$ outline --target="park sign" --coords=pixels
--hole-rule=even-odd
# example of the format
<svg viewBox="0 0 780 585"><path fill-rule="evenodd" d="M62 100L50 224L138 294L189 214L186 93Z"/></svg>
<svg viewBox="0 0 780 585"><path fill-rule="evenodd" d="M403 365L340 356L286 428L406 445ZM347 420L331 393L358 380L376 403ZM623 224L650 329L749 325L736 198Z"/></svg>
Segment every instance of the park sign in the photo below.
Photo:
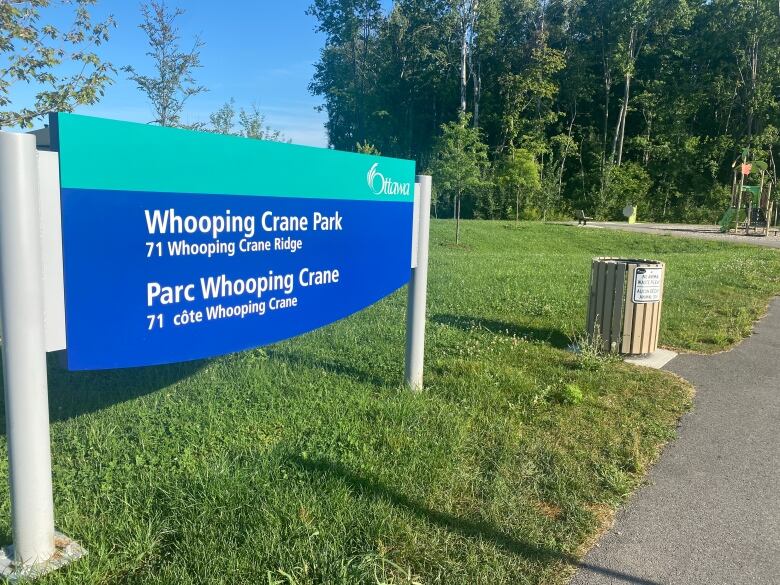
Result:
<svg viewBox="0 0 780 585"><path fill-rule="evenodd" d="M225 354L277 342L332 323L371 305L409 282L413 253L415 163L409 161L60 113L51 116L52 147L59 155L67 365L72 370L106 369L170 363Z"/></svg>
<svg viewBox="0 0 780 585"><path fill-rule="evenodd" d="M63 114L50 117L50 128L29 134L0 132L0 320L13 546L0 548L0 577L14 581L41 576L86 554L76 541L55 531L51 463L46 352L66 350L68 368L76 370L144 366L209 357L268 344L318 328L369 306L408 282L404 381L409 390L422 391L423 379L431 177L414 175L414 162Z"/></svg>

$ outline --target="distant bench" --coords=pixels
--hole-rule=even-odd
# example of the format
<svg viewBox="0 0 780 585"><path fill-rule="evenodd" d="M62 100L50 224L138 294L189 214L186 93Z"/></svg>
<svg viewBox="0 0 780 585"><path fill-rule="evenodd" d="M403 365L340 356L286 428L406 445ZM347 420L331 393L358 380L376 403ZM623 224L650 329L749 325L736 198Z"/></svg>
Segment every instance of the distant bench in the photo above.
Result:
<svg viewBox="0 0 780 585"><path fill-rule="evenodd" d="M578 221L578 225L587 225L587 221L592 220L594 219L591 217L586 216L584 210L578 210L575 212L575 216Z"/></svg>

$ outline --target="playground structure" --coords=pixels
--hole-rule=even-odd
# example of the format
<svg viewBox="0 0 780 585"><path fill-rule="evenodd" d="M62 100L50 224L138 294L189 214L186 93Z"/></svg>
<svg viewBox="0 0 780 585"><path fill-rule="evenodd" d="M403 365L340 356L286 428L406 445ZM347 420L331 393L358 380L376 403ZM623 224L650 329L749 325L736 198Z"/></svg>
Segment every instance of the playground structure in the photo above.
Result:
<svg viewBox="0 0 780 585"><path fill-rule="evenodd" d="M777 225L778 205L773 199L773 188L776 180L773 163L771 172L768 164L763 161L749 161L749 150L745 148L740 158L732 165L734 170L731 199L731 205L719 223L721 227L721 232L727 233L732 231L736 234L768 236L770 228ZM751 179L758 177L758 184L747 184Z"/></svg>

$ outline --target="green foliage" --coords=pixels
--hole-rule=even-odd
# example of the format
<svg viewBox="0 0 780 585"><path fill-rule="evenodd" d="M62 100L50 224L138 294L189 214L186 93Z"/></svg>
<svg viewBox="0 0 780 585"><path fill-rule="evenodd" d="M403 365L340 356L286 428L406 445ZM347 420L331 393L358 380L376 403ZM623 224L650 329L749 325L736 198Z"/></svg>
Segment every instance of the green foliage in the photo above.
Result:
<svg viewBox="0 0 780 585"><path fill-rule="evenodd" d="M548 46L546 35L539 38L538 45L531 50L529 65L520 73L507 73L497 80L504 102L504 115L503 124L505 136L504 142L509 145L521 144L536 154L541 154L548 149L545 135L548 125L554 123L559 118L554 106L559 89L555 76L565 67L564 53Z"/></svg>
<svg viewBox="0 0 780 585"><path fill-rule="evenodd" d="M561 198L561 192L560 175L552 165L548 165L544 167L541 185L537 192L536 206L541 212L542 221L547 221L548 212L561 208L560 196Z"/></svg>
<svg viewBox="0 0 780 585"><path fill-rule="evenodd" d="M115 21L111 16L100 22L93 22L89 10L98 0L55 1L50 0L0 1L0 127L31 127L34 121L52 111L72 111L77 105L93 105L103 96L106 86L112 83L113 66L97 55L97 49L108 40ZM69 29L59 29L43 20L42 10L60 8L59 4L72 7L73 19ZM15 104L11 92L16 84L24 84L37 88L33 104Z"/></svg>
<svg viewBox="0 0 780 585"><path fill-rule="evenodd" d="M197 83L194 77L195 70L201 67L200 50L205 44L196 36L190 50L182 50L179 43L180 39L175 23L184 12L182 8L169 9L164 0L152 0L148 3L141 6L143 21L139 27L146 35L150 49L146 54L151 60L154 71L153 75L144 75L139 73L133 65L126 65L122 69L148 99L155 113L154 123L163 126L175 126L199 128L200 124L183 124L181 119L186 102L192 97L208 91L206 87Z"/></svg>
<svg viewBox="0 0 780 585"><path fill-rule="evenodd" d="M373 0L317 0L311 10L327 39L310 90L323 98L330 140L334 147L351 150L367 141L387 155L415 158L422 169L429 166L442 124L456 122L464 107L482 133L498 181L503 159L512 148L529 151L539 168L541 185L534 197L510 207L501 187L472 207L464 206L464 216L509 218L554 215L574 209L615 217L626 201L642 197L642 219L715 221L726 208L719 194L732 183L731 164L746 145L756 160L767 161L767 177L776 180L774 154L780 145L777 127L780 105L775 88L780 85L780 25L776 2L696 1L592 0L585 2L551 2L539 0L483 0L477 2L396 0L387 15Z"/></svg>
<svg viewBox="0 0 780 585"><path fill-rule="evenodd" d="M232 98L226 102L217 110L209 115L210 125L210 131L218 134L231 135L235 133L235 118L236 114L235 105L235 100Z"/></svg>
<svg viewBox="0 0 780 585"><path fill-rule="evenodd" d="M580 404L584 398L583 390L576 384L570 383L557 388L552 392L551 396L554 401L564 405L575 405Z"/></svg>
<svg viewBox="0 0 780 585"><path fill-rule="evenodd" d="M494 174L497 189L499 190L498 202L500 217L514 217L518 222L522 212L535 198L541 187L538 166L533 156L528 150L512 148L503 156L496 160Z"/></svg>
<svg viewBox="0 0 780 585"><path fill-rule="evenodd" d="M241 108L237 113L235 107L235 100L232 98L209 116L210 122L209 131L221 134L232 135L261 140L284 141L284 137L280 131L272 129L265 121L265 116L255 103L248 110ZM239 119L236 121L236 114Z"/></svg>
<svg viewBox="0 0 780 585"><path fill-rule="evenodd" d="M240 135L247 138L276 141L284 141L286 140L280 131L271 128L266 122L265 116L261 111L257 104L252 104L249 109L241 108L238 115L238 122L240 130Z"/></svg>
<svg viewBox="0 0 780 585"><path fill-rule="evenodd" d="M490 185L487 175L489 164L487 148L482 139L480 131L469 124L470 118L469 114L460 115L459 121L446 124L442 127L442 132L433 154L430 171L437 186L437 194L443 194L450 199L456 223L456 232L455 243L459 244L460 232L461 205L464 198L470 198L473 205L477 204L481 196L487 195Z"/></svg>
<svg viewBox="0 0 780 585"><path fill-rule="evenodd" d="M382 19L382 12L379 0L315 0L307 12L318 20L317 30L325 35L325 44L310 87L313 92L325 96L325 103L329 116L326 126L331 143L339 149L354 150L356 145L367 140L382 147L384 143L375 140L386 114L373 97L371 89L380 82L379 63L384 57L379 50L377 39Z"/></svg>
<svg viewBox="0 0 780 585"><path fill-rule="evenodd" d="M635 163L626 163L621 166L612 166L608 175L607 197L599 211L600 215L607 219L616 220L625 219L622 212L627 204L637 205L641 209L646 207L647 197L652 185L652 181L647 170Z"/></svg>
<svg viewBox="0 0 780 585"><path fill-rule="evenodd" d="M358 143L356 146L356 152L363 154L374 155L381 155L380 151L372 144L371 144L366 141L362 143Z"/></svg>

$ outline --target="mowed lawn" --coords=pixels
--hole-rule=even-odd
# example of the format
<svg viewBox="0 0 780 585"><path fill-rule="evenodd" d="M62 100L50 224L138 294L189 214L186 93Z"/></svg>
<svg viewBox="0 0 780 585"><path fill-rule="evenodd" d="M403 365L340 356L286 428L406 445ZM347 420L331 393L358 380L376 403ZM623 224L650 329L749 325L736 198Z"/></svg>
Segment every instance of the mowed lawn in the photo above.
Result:
<svg viewBox="0 0 780 585"><path fill-rule="evenodd" d="M340 323L275 346L208 361L136 370L73 374L61 371L51 359L50 387L57 527L89 548L89 556L41 583L164 583L287 584L330 583L565 584L575 562L639 482L691 402L691 388L675 377L606 360L584 359L564 350L583 329L591 257L598 255L648 257L669 263L662 343L674 347L716 352L744 336L780 288L780 255L773 250L552 225L464 222L462 248L450 246L454 224L438 220L433 227L425 393L416 396L402 389L406 290ZM0 480L0 530L3 542L11 542L7 482ZM4 438L0 466L8 474ZM571 398L573 385L582 392L582 401Z"/></svg>

